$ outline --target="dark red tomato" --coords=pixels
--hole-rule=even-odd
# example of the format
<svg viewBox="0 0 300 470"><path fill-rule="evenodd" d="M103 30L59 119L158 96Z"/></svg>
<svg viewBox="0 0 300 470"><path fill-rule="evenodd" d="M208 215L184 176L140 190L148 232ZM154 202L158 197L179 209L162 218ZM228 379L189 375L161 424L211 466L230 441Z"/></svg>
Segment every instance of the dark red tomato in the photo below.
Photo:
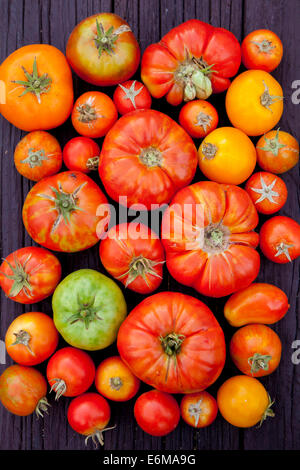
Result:
<svg viewBox="0 0 300 470"><path fill-rule="evenodd" d="M167 393L156 390L151 390L151 391L144 393L137 398L134 408L134 416L139 426L147 433L153 436L163 436L168 434L176 428L180 419L180 409L178 404L174 397Z"/></svg>
<svg viewBox="0 0 300 470"><path fill-rule="evenodd" d="M62 395L70 397L77 396L87 391L93 383L95 376L95 366L93 361L87 353L79 349L71 347L65 347L65 348L58 350L49 360L47 368L47 375L48 381L51 386L51 392L53 389L56 393L56 400L60 398Z"/></svg>
<svg viewBox="0 0 300 470"><path fill-rule="evenodd" d="M218 412L218 408L217 403L214 397L206 391L202 391L202 392L184 395L181 401L180 409L182 418L186 423L195 428L202 428L210 425L214 421L216 417Z"/></svg>
<svg viewBox="0 0 300 470"><path fill-rule="evenodd" d="M97 170L99 161L100 149L97 143L93 139L86 137L76 137L68 141L63 150L63 160L68 169L71 170L80 171L84 173L88 173L92 170Z"/></svg>
<svg viewBox="0 0 300 470"><path fill-rule="evenodd" d="M295 259L300 255L300 226L296 221L289 217L283 216L275 216L266 221L261 228L260 233L260 247L264 255L269 259L274 262L282 264L290 262Z"/></svg>
<svg viewBox="0 0 300 470"><path fill-rule="evenodd" d="M141 82L134 80L130 80L118 85L115 91L113 96L113 100L119 113L123 115L129 112L133 111L137 109L147 109L151 108L152 100L151 96L149 92L145 86Z"/></svg>

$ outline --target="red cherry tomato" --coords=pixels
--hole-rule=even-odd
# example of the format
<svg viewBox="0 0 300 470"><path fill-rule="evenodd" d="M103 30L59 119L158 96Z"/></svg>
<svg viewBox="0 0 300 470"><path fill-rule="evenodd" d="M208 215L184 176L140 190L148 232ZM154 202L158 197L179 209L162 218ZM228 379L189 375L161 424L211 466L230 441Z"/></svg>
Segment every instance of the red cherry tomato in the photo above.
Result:
<svg viewBox="0 0 300 470"><path fill-rule="evenodd" d="M194 138L203 138L216 128L219 120L217 111L212 104L204 100L195 100L185 104L182 108L179 115L179 121L180 125L184 128L189 135Z"/></svg>
<svg viewBox="0 0 300 470"><path fill-rule="evenodd" d="M247 182L245 188L253 202L258 212L265 214L272 214L280 210L284 205L287 199L288 193L286 185L281 178L271 173L265 172L259 172L252 175Z"/></svg>
<svg viewBox="0 0 300 470"><path fill-rule="evenodd" d="M80 171L84 173L88 173L92 170L97 170L99 161L100 149L98 145L95 141L90 138L86 137L76 137L68 141L63 150L63 160L68 169L75 171Z"/></svg>
<svg viewBox="0 0 300 470"><path fill-rule="evenodd" d="M295 259L300 255L300 226L296 221L289 217L283 216L275 216L265 222L261 228L260 233L260 247L264 255L269 259L274 262L282 264L290 262Z"/></svg>
<svg viewBox="0 0 300 470"><path fill-rule="evenodd" d="M149 92L145 86L141 82L134 80L130 80L118 85L115 91L113 96L113 100L119 113L123 115L129 112L133 111L137 109L147 109L151 108L152 100L151 96Z"/></svg>
<svg viewBox="0 0 300 470"><path fill-rule="evenodd" d="M195 428L202 428L210 425L214 421L216 417L218 412L218 408L217 403L214 397L206 391L202 391L202 392L184 395L181 401L180 410L181 408L181 415L184 421L191 426Z"/></svg>
<svg viewBox="0 0 300 470"><path fill-rule="evenodd" d="M278 66L281 61L283 53L283 46L279 37L272 31L266 29L254 30L246 36L243 41L241 46L242 56L242 62L247 69L257 69L269 72L273 71Z"/></svg>

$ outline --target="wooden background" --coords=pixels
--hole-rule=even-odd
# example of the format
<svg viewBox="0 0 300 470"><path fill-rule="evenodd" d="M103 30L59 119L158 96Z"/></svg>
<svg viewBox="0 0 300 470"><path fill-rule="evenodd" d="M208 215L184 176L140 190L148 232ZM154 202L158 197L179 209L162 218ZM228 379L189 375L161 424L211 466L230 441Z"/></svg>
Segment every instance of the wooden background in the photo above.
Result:
<svg viewBox="0 0 300 470"><path fill-rule="evenodd" d="M128 21L139 41L143 52L147 45L158 40L173 27L188 19L197 18L217 26L228 28L240 40L251 31L260 28L270 28L279 35L284 44L284 59L273 75L283 85L285 110L280 125L281 129L291 133L299 138L299 106L291 102L292 82L300 78L300 0L88 0L0 0L0 62L16 49L29 43L50 43L64 52L68 37L75 25L85 17L104 11L115 12ZM274 407L276 417L265 422L260 429L239 430L225 422L220 415L211 427L196 431L182 422L174 432L164 438L153 438L143 432L136 424L133 417L134 399L124 404L112 404L112 415L111 424L117 424L117 428L105 434L105 449L187 450L198 449L300 449L300 365L293 365L291 358L293 341L300 338L298 287L299 283L299 260L285 265L273 264L262 257L262 264L259 280L276 284L288 294L291 307L286 317L273 326L283 342L283 356L280 366L272 375L261 380L276 401ZM74 432L67 424L66 413L70 400L64 397L57 404L51 395L50 400L50 414L39 420L34 416L22 418L10 414L0 405L0 449L85 449L84 438ZM17 248L34 244L23 228L21 214L23 202L32 184L15 171L13 160L14 148L24 134L0 117L1 193L1 256L5 257ZM1 310L0 339L4 339L7 327L16 316L27 311L41 311L51 314L51 299L30 307L25 307L6 298L1 291ZM98 257L98 246L79 254L58 254L63 266L63 276L82 267L94 268L104 272ZM200 298L213 310L225 332L227 343L234 331L224 320L222 310L225 300L204 299L192 290L179 285L166 272L161 290L182 291ZM283 175L289 190L288 201L280 213L299 220L299 167ZM76 133L69 122L53 132L63 146ZM214 395L223 381L230 376L239 372L227 357L226 367L220 378L209 390ZM179 109L170 108L164 99L154 102L153 107L169 114L177 120ZM210 99L220 110L220 125L228 124L224 109L224 94ZM74 77L74 84L76 97L83 92L95 88ZM142 300L143 296L127 291L125 295L130 310ZM92 354L96 365L105 357L117 353L113 346L104 351ZM6 356L7 365L0 365L0 373L13 362ZM194 182L202 178L198 170ZM112 94L113 89L105 88L105 92ZM86 449L94 449L90 441ZM45 372L45 364L38 368ZM99 182L99 177L95 175L95 181ZM147 390L148 386L143 386L142 391ZM139 79L139 73L134 77Z"/></svg>

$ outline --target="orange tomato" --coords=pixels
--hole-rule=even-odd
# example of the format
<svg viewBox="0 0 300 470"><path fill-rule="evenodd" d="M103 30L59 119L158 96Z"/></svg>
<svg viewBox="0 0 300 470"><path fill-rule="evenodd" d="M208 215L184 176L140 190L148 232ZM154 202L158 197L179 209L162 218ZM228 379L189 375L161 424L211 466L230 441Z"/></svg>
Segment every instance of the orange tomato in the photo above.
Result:
<svg viewBox="0 0 300 470"><path fill-rule="evenodd" d="M279 121L283 112L283 93L282 88L272 75L262 70L248 70L237 76L233 81L227 91L225 104L228 117L234 127L238 128L250 136L256 136L261 135L271 130Z"/></svg>
<svg viewBox="0 0 300 470"><path fill-rule="evenodd" d="M252 175L247 182L245 188L253 202L258 212L265 214L272 214L280 210L284 205L287 199L288 193L286 185L282 179L271 173L265 172L259 172Z"/></svg>
<svg viewBox="0 0 300 470"><path fill-rule="evenodd" d="M110 400L122 402L129 400L137 393L140 385L140 381L129 369L119 356L115 356L104 359L98 367L96 371L95 384L97 391L102 395Z"/></svg>
<svg viewBox="0 0 300 470"><path fill-rule="evenodd" d="M104 136L114 124L118 117L116 106L109 96L101 92L94 91L92 92L87 92L81 95L75 102L71 117L73 126L78 133L86 137L97 138Z"/></svg>
<svg viewBox="0 0 300 470"><path fill-rule="evenodd" d="M217 111L213 105L208 102L204 100L195 100L187 103L182 107L179 116L179 121L180 125L184 128L189 135L194 138L203 138L217 127L219 118Z"/></svg>
<svg viewBox="0 0 300 470"><path fill-rule="evenodd" d="M269 171L276 174L284 173L294 167L299 162L299 143L291 134L277 129L277 131L273 130L267 133L259 139L256 145L258 165L266 171Z"/></svg>
<svg viewBox="0 0 300 470"><path fill-rule="evenodd" d="M270 374L278 367L281 357L281 352L282 348L279 336L270 328L262 324L250 324L239 329L233 336L230 342L230 356L237 368L243 373L250 376L259 377L265 376Z"/></svg>
<svg viewBox="0 0 300 470"><path fill-rule="evenodd" d="M217 403L214 397L206 391L202 391L202 392L184 395L181 401L180 408L182 417L185 422L191 426L195 428L202 428L210 425L214 421L216 417L218 412L218 408Z"/></svg>
<svg viewBox="0 0 300 470"><path fill-rule="evenodd" d="M73 86L71 70L63 53L53 46L45 44L35 44L24 46L10 54L0 66L0 79L5 85L5 103L0 103L0 113L13 125L25 131L42 130L52 129L64 123L71 113L73 104Z"/></svg>
<svg viewBox="0 0 300 470"><path fill-rule="evenodd" d="M239 375L230 378L223 383L219 389L217 395L217 401L220 412L224 418L232 425L243 428L251 427L259 423L261 424L269 415L271 417L276 416L271 408L272 402L265 388L257 379L244 375Z"/></svg>
<svg viewBox="0 0 300 470"><path fill-rule="evenodd" d="M258 69L270 72L274 70L278 66L281 61L283 53L283 46L279 37L272 31L265 29L261 29L250 32L244 39L241 46L242 56L242 62L247 69Z"/></svg>
<svg viewBox="0 0 300 470"><path fill-rule="evenodd" d="M198 150L199 160L199 165L202 172L206 177L213 181L220 183L239 185L247 179L252 173L256 164L256 153L254 145L247 135L240 130L232 127L221 127L211 132L202 142Z"/></svg>

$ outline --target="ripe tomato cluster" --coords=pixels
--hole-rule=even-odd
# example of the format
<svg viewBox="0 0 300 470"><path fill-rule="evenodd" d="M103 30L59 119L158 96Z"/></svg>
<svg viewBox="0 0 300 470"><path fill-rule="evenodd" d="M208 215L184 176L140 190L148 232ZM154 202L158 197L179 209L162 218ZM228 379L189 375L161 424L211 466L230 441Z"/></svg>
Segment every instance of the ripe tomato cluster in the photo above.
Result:
<svg viewBox="0 0 300 470"><path fill-rule="evenodd" d="M51 45L36 44L24 46L11 54L0 66L0 78L6 86L6 102L0 104L0 112L10 123L27 132L15 149L14 162L20 174L36 183L25 198L22 215L25 228L33 240L41 246L20 248L7 256L0 267L0 286L10 299L23 304L34 304L52 295L53 318L41 312L27 312L15 318L7 330L5 340L7 353L17 363L7 368L0 378L0 401L11 412L24 417L34 412L41 417L48 407L47 388L55 394L55 400L72 397L66 416L73 430L103 445L103 432L115 428L109 425L111 413L109 401L126 402L137 395L141 381L153 388L136 398L133 414L139 426L152 436L163 436L174 430L181 419L194 428L207 427L217 418L218 409L226 421L237 427L250 427L273 415L271 398L257 378L270 374L279 366L281 355L281 338L268 326L282 320L289 308L287 296L281 289L271 284L254 282L260 270L258 246L268 259L279 264L290 262L300 256L300 225L289 217L278 215L266 220L258 234L259 213L271 216L283 207L288 197L287 186L278 175L292 169L299 161L299 145L295 138L276 127L283 112L283 94L281 86L270 73L279 65L283 54L281 40L270 30L254 30L240 44L231 32L193 19L173 28L158 43L147 46L141 61L141 82L132 78L140 64L140 48L130 27L121 17L111 13L100 13L85 19L73 29L66 46L66 55ZM216 399L206 390L219 378L225 364L226 348L224 333L212 311L195 297L177 292L154 292L160 287L165 265L176 281L208 297L228 297L224 307L224 316L231 326L240 327L231 338L229 350L232 361L241 373L225 381L219 388ZM61 279L61 265L58 257L49 251L75 253L96 245L100 239L99 258L110 277L91 269L80 269ZM111 226L111 210L108 197L130 209L152 211L165 205L160 235L142 223L132 222ZM232 126L218 127L219 117L216 108L207 100L211 94L226 92L225 107ZM78 135L67 142L63 149L49 131L69 119ZM162 112L152 109L152 98L165 98L170 105L182 105L177 122ZM83 80L101 89L86 92L74 100L71 69ZM102 360L96 367L88 351L103 350L115 342L120 354ZM124 287L147 296L127 315ZM96 170L108 196L88 174ZM35 366L47 361L46 379ZM192 184L198 165L204 177ZM115 86L112 99L102 89L108 86ZM68 345L56 351L60 334ZM183 394L180 405L172 394ZM242 61L247 70L237 75ZM202 139L198 151L194 139ZM253 173L257 163L262 171ZM260 136L255 146L252 136ZM60 172L63 163L68 170Z"/></svg>

